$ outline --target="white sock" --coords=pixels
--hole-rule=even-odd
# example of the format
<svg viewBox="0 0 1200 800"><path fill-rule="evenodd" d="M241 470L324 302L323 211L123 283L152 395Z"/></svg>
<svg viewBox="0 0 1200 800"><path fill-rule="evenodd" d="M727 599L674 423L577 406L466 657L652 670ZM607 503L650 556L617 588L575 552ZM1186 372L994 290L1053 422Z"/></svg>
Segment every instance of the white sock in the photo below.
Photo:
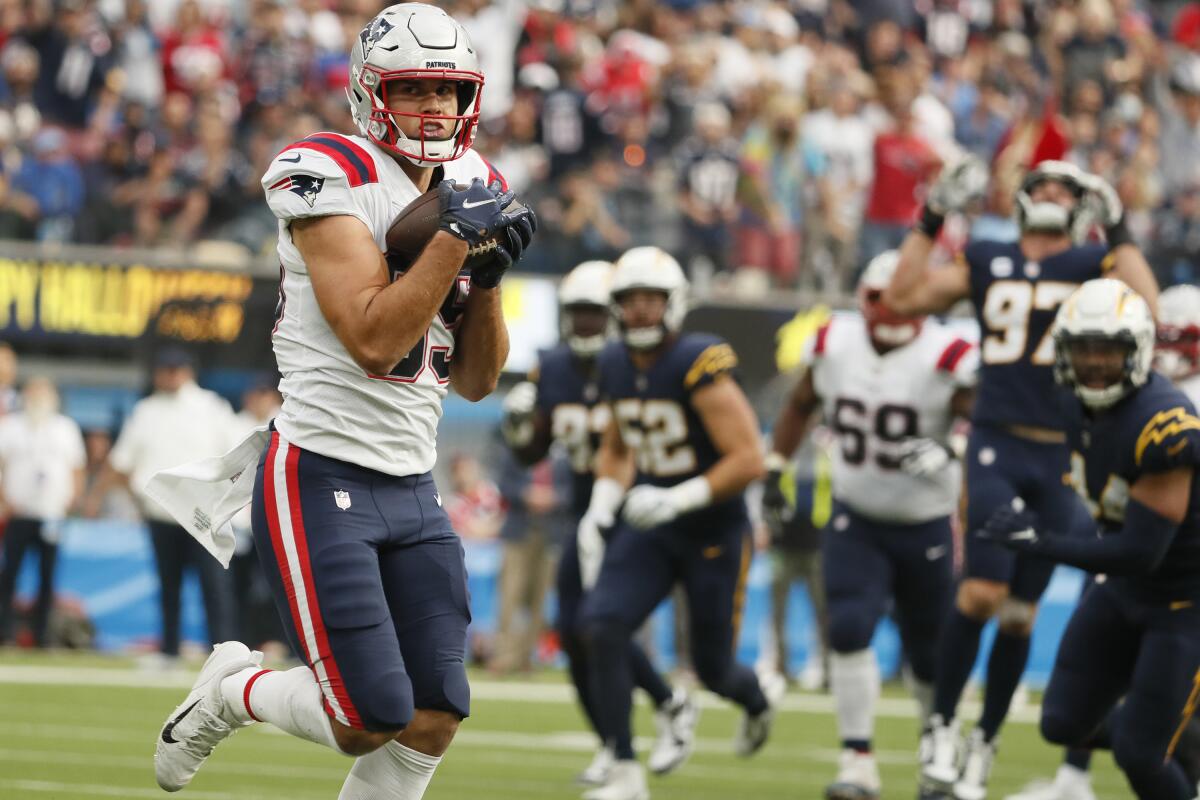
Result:
<svg viewBox="0 0 1200 800"><path fill-rule="evenodd" d="M839 735L842 740L863 740L870 741L873 737L874 718L876 702L880 693L880 674L874 651L868 648L852 653L833 653L831 660L831 687L836 701Z"/></svg>
<svg viewBox="0 0 1200 800"><path fill-rule="evenodd" d="M264 670L257 667L243 670L224 679L221 684L221 691L227 706L241 722L259 721L268 722L290 734L341 752L334 737L330 720L323 707L321 688L308 667L298 667L285 671Z"/></svg>
<svg viewBox="0 0 1200 800"><path fill-rule="evenodd" d="M337 800L421 800L442 758L421 753L392 740L374 752L356 759Z"/></svg>
<svg viewBox="0 0 1200 800"><path fill-rule="evenodd" d="M930 682L924 682L913 678L909 688L918 704L919 716L918 718L922 726L926 724L933 712L934 685Z"/></svg>

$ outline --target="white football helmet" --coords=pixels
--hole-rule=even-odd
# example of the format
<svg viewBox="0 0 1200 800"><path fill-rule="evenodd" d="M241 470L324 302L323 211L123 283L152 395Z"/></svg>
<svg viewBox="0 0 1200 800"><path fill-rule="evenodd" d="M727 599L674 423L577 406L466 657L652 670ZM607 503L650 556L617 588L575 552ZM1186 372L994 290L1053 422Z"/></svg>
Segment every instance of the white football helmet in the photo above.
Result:
<svg viewBox="0 0 1200 800"><path fill-rule="evenodd" d="M661 344L665 337L680 330L687 312L688 282L678 261L662 249L654 246L643 246L629 249L615 263L611 293L613 314L617 320L623 340L631 349L652 349ZM623 311L619 305L622 293L635 289L645 289L661 291L667 295L667 305L662 321L654 327L630 328L625 325Z"/></svg>
<svg viewBox="0 0 1200 800"><path fill-rule="evenodd" d="M610 290L614 268L611 262L594 260L584 262L573 268L560 282L558 290L560 334L575 355L584 358L594 357L600 352L608 338L607 331L586 337L576 334L572 314L575 309L586 308L608 309L610 301Z"/></svg>
<svg viewBox="0 0 1200 800"><path fill-rule="evenodd" d="M362 134L380 146L407 158L416 165L430 167L459 158L472 146L479 117L481 96L484 80L475 51L464 28L441 9L421 3L405 3L390 6L378 14L361 32L352 47L348 95L354 120ZM403 79L444 79L458 82L457 114L438 116L395 111L386 107L384 85L389 81ZM427 120L453 120L453 134L448 139L427 139L422 126L419 140L410 138L396 125L396 116Z"/></svg>
<svg viewBox="0 0 1200 800"><path fill-rule="evenodd" d="M1070 388L1087 407L1098 410L1109 408L1129 393L1147 382L1150 374L1155 342L1155 322L1147 304L1143 298L1121 281L1112 279L1095 279L1085 283L1068 298L1059 309L1052 330L1055 346L1055 378L1060 384ZM1119 343L1127 348L1122 378L1104 387L1089 387L1082 383L1071 355L1072 345L1087 343Z"/></svg>
<svg viewBox="0 0 1200 800"><path fill-rule="evenodd" d="M1080 180L1080 169L1073 164L1063 161L1047 160L1041 162L1027 173L1016 195L1017 218L1021 232L1062 233L1071 235L1074 241L1081 241L1087 233L1086 228L1091 222L1080 212L1085 189ZM1067 187L1077 199L1074 207L1069 209L1057 203L1047 201L1035 202L1029 194L1037 185L1047 181L1054 181Z"/></svg>
<svg viewBox="0 0 1200 800"><path fill-rule="evenodd" d="M901 316L882 303L882 295L891 282L899 263L900 255L899 250L887 250L874 257L868 264L860 278L857 290L859 309L866 323L870 337L880 348L894 348L908 343L917 336L925 319L925 316Z"/></svg>
<svg viewBox="0 0 1200 800"><path fill-rule="evenodd" d="M1174 380L1185 378L1200 371L1200 287L1192 285L1177 285L1164 290L1159 296L1158 313L1157 349L1155 355L1155 368Z"/></svg>

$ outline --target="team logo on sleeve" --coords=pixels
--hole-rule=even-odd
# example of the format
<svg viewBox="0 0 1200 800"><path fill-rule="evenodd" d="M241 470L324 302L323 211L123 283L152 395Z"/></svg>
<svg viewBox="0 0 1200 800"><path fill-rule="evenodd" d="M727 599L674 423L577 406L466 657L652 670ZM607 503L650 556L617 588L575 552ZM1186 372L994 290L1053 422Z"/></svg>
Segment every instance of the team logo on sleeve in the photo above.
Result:
<svg viewBox="0 0 1200 800"><path fill-rule="evenodd" d="M317 194L322 190L325 179L321 177L301 174L294 174L284 178L269 187L271 191L278 190L285 190L290 191L298 195L308 204L310 208L314 206Z"/></svg>

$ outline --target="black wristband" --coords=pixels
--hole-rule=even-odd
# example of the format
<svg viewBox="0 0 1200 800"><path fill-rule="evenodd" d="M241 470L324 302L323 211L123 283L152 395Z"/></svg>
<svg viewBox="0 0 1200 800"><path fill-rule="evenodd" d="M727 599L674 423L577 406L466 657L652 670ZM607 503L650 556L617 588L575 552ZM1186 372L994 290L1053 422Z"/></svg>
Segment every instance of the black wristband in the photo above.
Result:
<svg viewBox="0 0 1200 800"><path fill-rule="evenodd" d="M938 214L931 209L927 204L922 209L921 215L914 229L919 231L931 239L936 239L941 228L944 222L944 215Z"/></svg>
<svg viewBox="0 0 1200 800"><path fill-rule="evenodd" d="M1126 223L1126 215L1123 213L1117 223L1105 229L1107 245L1110 251L1123 244L1136 244L1136 243Z"/></svg>

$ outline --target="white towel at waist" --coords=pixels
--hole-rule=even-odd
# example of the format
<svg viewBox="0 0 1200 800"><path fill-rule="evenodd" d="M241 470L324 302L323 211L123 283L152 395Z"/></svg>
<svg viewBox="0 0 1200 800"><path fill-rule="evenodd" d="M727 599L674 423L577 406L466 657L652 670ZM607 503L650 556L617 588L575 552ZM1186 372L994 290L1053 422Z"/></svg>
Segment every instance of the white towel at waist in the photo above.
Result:
<svg viewBox="0 0 1200 800"><path fill-rule="evenodd" d="M255 429L233 449L224 455L200 460L155 473L148 481L145 488L146 493L170 513L206 550L227 568L234 552L236 541L230 520L252 500L257 461L271 434L266 425Z"/></svg>

